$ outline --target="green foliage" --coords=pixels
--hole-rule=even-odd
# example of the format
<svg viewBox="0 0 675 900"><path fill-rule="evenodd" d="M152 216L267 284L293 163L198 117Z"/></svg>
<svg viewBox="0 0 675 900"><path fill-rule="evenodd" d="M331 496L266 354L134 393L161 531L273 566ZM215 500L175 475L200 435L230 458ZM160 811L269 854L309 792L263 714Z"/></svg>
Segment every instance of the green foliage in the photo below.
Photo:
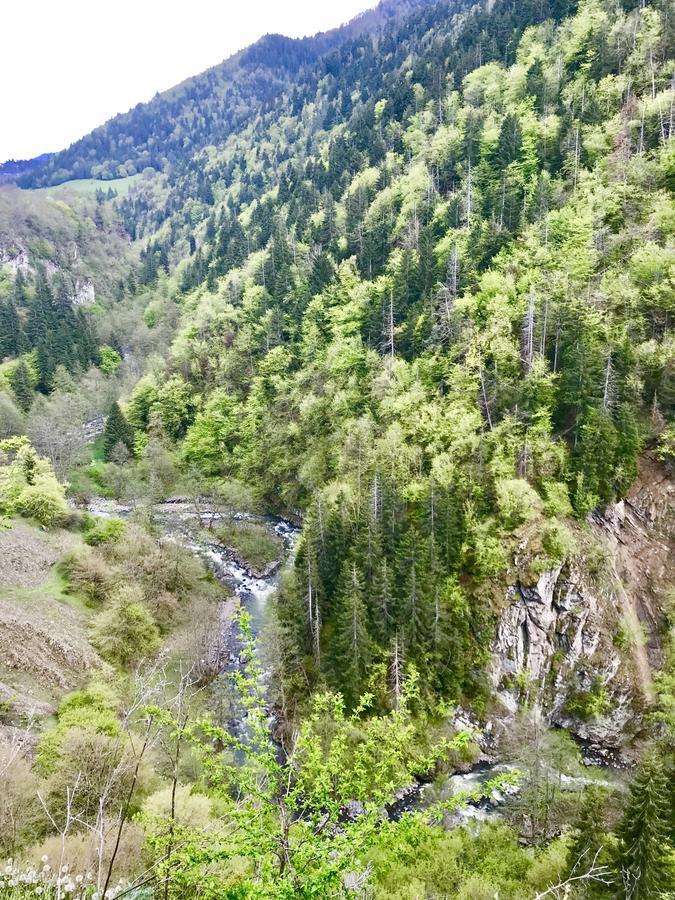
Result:
<svg viewBox="0 0 675 900"><path fill-rule="evenodd" d="M132 666L151 656L158 650L160 643L159 631L151 614L143 604L142 595L138 590L131 587L119 587L108 606L94 618L91 628L91 642L105 660L123 668Z"/></svg>
<svg viewBox="0 0 675 900"><path fill-rule="evenodd" d="M482 672L489 644L491 583L503 582L521 532L540 537L534 568L562 563L576 548L564 520L624 497L637 473L637 457L651 432L665 435L675 404L672 358L672 199L667 188L672 155L659 109L668 108L670 50L662 7L637 8L603 0L577 6L556 2L497 3L468 19L449 17L443 4L397 11L374 45L366 33L319 49L306 66L273 79L276 103L241 121L203 157L225 112L213 106L212 88L163 99L181 121L190 112L190 139L165 135L166 160L182 161L165 188L149 180L118 205L131 234L146 229L139 277L149 286L147 320L156 332L171 321L166 275L175 259L181 294L176 334L166 360L154 362L133 391L126 413L137 434L138 472L154 500L181 488L176 465L249 487L262 511L303 513L306 524L293 576L278 607L283 668L296 674L294 695L327 683L354 704L366 686L371 665L416 667L425 704L441 696L481 703L487 693ZM130 120L117 119L104 128L100 177L129 164L115 155ZM147 139L157 137L152 105L133 111L136 168L149 162ZM63 165L88 167L72 150L62 156ZM274 58L257 47L254 70ZM39 177L54 178L50 162ZM232 74L235 95L244 88Z"/></svg>
<svg viewBox="0 0 675 900"><path fill-rule="evenodd" d="M522 524L530 520L542 511L541 500L538 495L528 483L521 479L500 480L496 485L497 503L501 519L508 530L513 530Z"/></svg>
<svg viewBox="0 0 675 900"><path fill-rule="evenodd" d="M600 679L594 681L589 690L577 691L573 692L567 702L566 707L569 713L579 716L582 720L593 720L604 716L611 710L611 703L606 686Z"/></svg>
<svg viewBox="0 0 675 900"><path fill-rule="evenodd" d="M86 544L90 546L96 546L117 540L124 534L126 526L123 520L114 518L109 519L99 519L93 522L86 530L84 539Z"/></svg>
<svg viewBox="0 0 675 900"><path fill-rule="evenodd" d="M110 346L104 345L99 348L99 356L100 358L99 367L104 374L108 376L114 375L119 368L122 362L122 358L119 352Z"/></svg>
<svg viewBox="0 0 675 900"><path fill-rule="evenodd" d="M125 449L129 454L133 453L134 443L134 433L133 429L125 417L118 403L114 402L106 421L103 437L103 451L105 459L110 461L119 450L120 446Z"/></svg>
<svg viewBox="0 0 675 900"><path fill-rule="evenodd" d="M409 703L416 690L411 678L402 692L398 709L381 716L366 714L371 698L364 697L354 715L348 715L341 695L332 693L317 694L287 756L280 760L271 737L248 618L243 612L239 620L244 642L243 665L234 677L248 729L241 738L204 720L184 725L157 709L152 714L165 720L174 741L186 742L202 759L204 789L218 804L223 827L201 824L199 815L167 818L157 802L146 810L145 819L158 879L170 872L170 896L223 896L223 891L235 896L285 897L341 895L344 875L364 865L359 859L387 826L379 811L397 789L409 783L413 771L427 771L435 759L464 742L464 735L434 748L428 756L419 754ZM240 757L236 763L223 750L223 746ZM350 804L359 811L354 817L346 814Z"/></svg>
<svg viewBox="0 0 675 900"><path fill-rule="evenodd" d="M23 359L16 366L13 371L10 380L11 385L17 405L24 413L28 411L32 404L34 396L33 386L31 380L28 367Z"/></svg>
<svg viewBox="0 0 675 900"><path fill-rule="evenodd" d="M32 518L46 527L54 527L65 523L69 513L64 487L57 479L48 460L38 455L25 437L0 440L0 510L8 515L19 514Z"/></svg>
<svg viewBox="0 0 675 900"><path fill-rule="evenodd" d="M274 605L276 686L285 718L304 712L294 737L284 728L285 758L271 739L260 674L246 630L235 708L247 729L236 735L175 705L152 710L162 771L141 815L155 888L164 898L340 896L357 891L383 897L531 898L570 873L570 855L615 841L561 781L577 762L566 736L513 728L524 776L521 790L503 809L511 824L448 834L433 826L443 810L386 822L379 812L398 788L467 751L468 735L432 749L435 717L448 701L484 710L495 604L524 539L534 550L533 568L563 563L586 538L567 521L627 495L644 441L658 439L661 458L670 464L675 393L673 358L673 174L670 18L662 0L638 4L604 0L500 0L477 6L395 2L342 31L296 42L271 35L236 59L116 119L24 176L24 184L45 184L78 175L106 179L150 168L119 201L101 191L79 223L78 248L123 225L141 256L113 290L120 305L101 316L96 338L90 316L72 306L72 284L38 270L30 282L4 280L0 290L0 357L21 358L9 383L22 414L71 374L99 364L108 404L122 389L118 350L129 341L138 360L155 353L123 412L116 404L108 417L99 484L158 500L205 474L227 504L303 515L304 530ZM88 529L88 543L65 563L71 586L100 607L92 624L92 641L105 659L126 670L153 653L182 600L206 586L181 557L134 528L109 524ZM619 837L626 895L649 896L667 886L662 819L663 774L652 767L633 790ZM54 804L83 759L118 761L113 710L94 700L79 711L60 710L58 726L39 751L50 765ZM2 447L0 510L56 517L58 488L43 461L20 441ZM598 680L571 697L568 711L590 719L608 712L608 691ZM220 535L255 565L276 552L245 526ZM26 242L34 261L59 255L59 235L41 226L43 210ZM656 727L672 724L671 677L660 678ZM587 574L603 577L603 568L584 552Z"/></svg>
<svg viewBox="0 0 675 900"><path fill-rule="evenodd" d="M235 399L226 395L221 391L215 391L209 398L204 409L197 414L186 435L182 450L183 458L189 463L196 464L206 475L216 475L233 466L229 459L236 443L238 421L237 420L238 405Z"/></svg>
<svg viewBox="0 0 675 900"><path fill-rule="evenodd" d="M652 752L646 756L631 784L630 795L618 832L620 843L618 859L619 875L623 890L622 895L639 900L661 896L668 896L675 888L675 861L672 844L672 792L669 788L668 775L660 755Z"/></svg>
<svg viewBox="0 0 675 900"><path fill-rule="evenodd" d="M105 684L93 680L86 689L65 695L59 707L56 726L43 734L38 745L36 759L40 771L46 775L56 771L66 736L73 730L100 734L110 737L117 737L121 731L118 715L118 700L113 690Z"/></svg>

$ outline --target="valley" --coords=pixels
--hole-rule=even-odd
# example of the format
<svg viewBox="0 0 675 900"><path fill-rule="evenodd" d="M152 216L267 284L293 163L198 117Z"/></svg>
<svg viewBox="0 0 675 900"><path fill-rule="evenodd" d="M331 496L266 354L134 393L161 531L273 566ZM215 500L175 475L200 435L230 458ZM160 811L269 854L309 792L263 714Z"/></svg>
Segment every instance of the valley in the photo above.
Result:
<svg viewBox="0 0 675 900"><path fill-rule="evenodd" d="M384 0L351 22L313 37L271 36L108 122L57 153L0 166L0 861L0 899L183 900L318 898L504 900L668 900L674 893L675 717L675 178L672 10L664 0Z"/></svg>

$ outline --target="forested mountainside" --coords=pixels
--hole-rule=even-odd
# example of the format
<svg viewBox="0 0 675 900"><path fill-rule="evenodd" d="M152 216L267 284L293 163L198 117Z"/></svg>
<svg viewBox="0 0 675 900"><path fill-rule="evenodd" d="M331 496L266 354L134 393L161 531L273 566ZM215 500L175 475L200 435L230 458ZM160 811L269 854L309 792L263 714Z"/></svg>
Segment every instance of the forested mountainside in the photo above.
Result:
<svg viewBox="0 0 675 900"><path fill-rule="evenodd" d="M140 172L147 167L168 173L181 168L194 154L208 146L218 145L229 132L235 131L254 119L295 80L304 82L304 73L313 78L312 65L333 49L378 34L388 21L396 19L407 11L423 5L426 0L384 0L379 6L362 14L346 25L310 38L295 39L276 34L264 36L260 41L209 70L157 96L149 103L139 104L127 113L114 118L64 151L51 155L38 168L33 167L18 180L22 186L33 187L60 183L75 178L111 179Z"/></svg>
<svg viewBox="0 0 675 900"><path fill-rule="evenodd" d="M0 645L7 749L0 846L12 858L0 890L64 894L50 873L56 861L71 895L156 897L580 897L665 898L673 895L673 644L675 455L673 21L666 1L570 0L385 3L341 29L300 41L270 35L229 61L120 116L0 190L0 508L10 527L0 537L10 572L0 594L0 617L39 649L33 668ZM70 625L43 641L39 599L52 618L60 607ZM85 309L76 302L83 278L94 287ZM499 762L483 776L455 774ZM47 870L23 866L46 855Z"/></svg>

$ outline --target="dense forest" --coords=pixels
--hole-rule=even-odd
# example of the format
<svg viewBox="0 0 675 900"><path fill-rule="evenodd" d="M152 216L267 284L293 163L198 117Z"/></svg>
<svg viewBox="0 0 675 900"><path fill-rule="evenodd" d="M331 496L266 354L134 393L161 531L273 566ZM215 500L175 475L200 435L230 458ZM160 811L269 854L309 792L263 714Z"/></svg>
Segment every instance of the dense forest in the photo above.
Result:
<svg viewBox="0 0 675 900"><path fill-rule="evenodd" d="M665 0L498 0L483 2L386 2L336 31L298 41L271 35L217 67L103 125L68 149L15 173L19 188L0 188L0 397L0 547L10 571L26 548L46 567L43 585L0 579L0 622L16 624L41 598L73 624L51 639L65 661L47 689L47 662L31 670L0 655L0 853L11 860L0 877L0 897L251 897L665 898L675 896L673 474L675 470L675 171L672 10ZM213 558L223 551L253 579L275 578L263 618L227 596ZM166 535L169 499L200 525ZM269 524L280 520L299 534L289 550ZM227 663L212 651L227 620Z"/></svg>

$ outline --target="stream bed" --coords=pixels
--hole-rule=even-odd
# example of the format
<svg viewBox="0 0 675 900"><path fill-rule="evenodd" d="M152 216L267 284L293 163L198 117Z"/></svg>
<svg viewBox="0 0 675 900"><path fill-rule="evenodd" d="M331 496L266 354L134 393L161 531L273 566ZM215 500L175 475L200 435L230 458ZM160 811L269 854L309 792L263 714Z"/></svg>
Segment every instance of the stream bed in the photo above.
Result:
<svg viewBox="0 0 675 900"><path fill-rule="evenodd" d="M258 637L264 622L267 601L276 589L282 568L292 557L300 528L284 518L229 512L218 508L205 501L196 504L181 500L156 503L152 508L152 518L164 540L173 541L203 560L218 581L226 586L251 616L254 637ZM281 556L261 572L254 572L237 560L231 549L224 546L212 530L220 521L229 520L258 523L280 540ZM112 500L97 498L89 502L86 508L89 513L106 518L115 517L126 519L133 516L136 508Z"/></svg>

